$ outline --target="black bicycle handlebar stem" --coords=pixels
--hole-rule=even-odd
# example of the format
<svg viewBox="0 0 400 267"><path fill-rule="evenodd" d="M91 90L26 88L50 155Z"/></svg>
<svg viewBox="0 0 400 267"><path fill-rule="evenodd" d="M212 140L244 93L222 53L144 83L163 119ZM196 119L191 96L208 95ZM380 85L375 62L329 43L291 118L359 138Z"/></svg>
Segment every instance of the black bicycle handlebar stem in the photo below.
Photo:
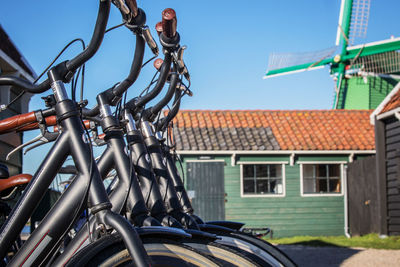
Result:
<svg viewBox="0 0 400 267"><path fill-rule="evenodd" d="M143 119L148 121L153 122L154 120L165 105L169 104L168 103L172 98L176 89L179 79L178 73L176 71L176 67L174 63L173 66L172 72L170 75L170 83L169 88L165 96L156 104L154 106L147 109L143 111L142 115Z"/></svg>
<svg viewBox="0 0 400 267"><path fill-rule="evenodd" d="M141 9L137 9L136 16L125 25L136 35L136 43L135 54L128 77L111 90L114 97L111 102L112 105L114 105L118 102L125 91L135 82L138 77L140 73L143 61L145 46L145 41L142 34L142 28L146 22L146 16L145 12Z"/></svg>
<svg viewBox="0 0 400 267"><path fill-rule="evenodd" d="M79 54L74 58L69 61L62 62L57 65L56 68L58 70L63 82L69 82L73 75L76 70L96 53L103 39L105 32L110 10L110 0L102 0L99 5L99 9L96 23L92 38L88 46ZM27 92L31 93L36 94L44 92L50 88L50 83L48 79L47 79L38 85L33 84L21 78L9 76L0 77L0 85L12 85L20 88Z"/></svg>
<svg viewBox="0 0 400 267"><path fill-rule="evenodd" d="M180 108L181 97L181 93L180 89L176 89L173 103L173 108L168 112L167 116L164 117L158 121L155 125L155 129L157 132L160 131L164 131L169 124L174 118L177 114Z"/></svg>
<svg viewBox="0 0 400 267"><path fill-rule="evenodd" d="M140 73L143 61L144 54L145 48L145 41L143 33L146 21L146 16L145 12L141 9L136 7L135 16L132 15L132 18L127 21L126 22L125 26L133 32L136 36L136 45L135 49L134 56L128 76L121 82L114 87L107 90L103 93L107 99L107 103L114 106L119 102L123 94L137 79ZM84 109L82 114L86 117L93 117L99 114L99 106L97 105L92 109ZM124 17L124 14L121 10L121 13Z"/></svg>
<svg viewBox="0 0 400 267"><path fill-rule="evenodd" d="M162 89L168 77L170 69L172 59L170 54L166 53L164 57L164 61L160 69L160 75L156 84L151 91L142 97L132 99L126 104L126 108L127 108L133 113L137 112L136 111L144 106L158 95Z"/></svg>

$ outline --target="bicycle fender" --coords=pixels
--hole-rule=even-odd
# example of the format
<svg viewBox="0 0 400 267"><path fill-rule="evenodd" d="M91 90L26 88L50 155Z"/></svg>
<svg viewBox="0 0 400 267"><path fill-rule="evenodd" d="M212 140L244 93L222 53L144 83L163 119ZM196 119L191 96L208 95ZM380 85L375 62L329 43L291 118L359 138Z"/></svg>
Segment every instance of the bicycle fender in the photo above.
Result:
<svg viewBox="0 0 400 267"><path fill-rule="evenodd" d="M187 238L191 238L191 234L188 233L181 229L159 226L145 226L141 227L135 228L140 237L150 237L148 236L155 237L170 238L174 239Z"/></svg>
<svg viewBox="0 0 400 267"><path fill-rule="evenodd" d="M219 233L223 232L224 233L231 233L236 231L233 229L218 225L210 224L204 223L206 224L199 224L199 226L200 230L205 232L218 234Z"/></svg>
<svg viewBox="0 0 400 267"><path fill-rule="evenodd" d="M221 226L235 230L240 230L245 224L240 222L230 221L209 221L205 223L208 224L209 224Z"/></svg>
<svg viewBox="0 0 400 267"><path fill-rule="evenodd" d="M190 234L193 238L197 238L204 239L211 241L215 241L215 240L219 239L216 234L209 233L204 231L201 231L193 229L185 229L185 232Z"/></svg>

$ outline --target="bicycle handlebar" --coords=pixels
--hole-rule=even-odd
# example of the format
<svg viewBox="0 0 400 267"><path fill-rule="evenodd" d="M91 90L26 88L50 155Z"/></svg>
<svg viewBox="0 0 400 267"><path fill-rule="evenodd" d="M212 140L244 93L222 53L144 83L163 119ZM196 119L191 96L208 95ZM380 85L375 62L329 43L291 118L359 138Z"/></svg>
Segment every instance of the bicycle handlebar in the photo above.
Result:
<svg viewBox="0 0 400 267"><path fill-rule="evenodd" d="M177 72L176 71L176 67L174 64L173 71L170 76L170 83L169 88L166 94L157 104L150 108L146 110L145 111L143 115L144 118L150 121L153 121L161 110L172 98L176 89L179 80L179 76Z"/></svg>
<svg viewBox="0 0 400 267"><path fill-rule="evenodd" d="M170 38L174 38L176 34L177 28L177 21L176 14L174 10L170 8L166 8L162 13L162 32L165 37Z"/></svg>
<svg viewBox="0 0 400 267"><path fill-rule="evenodd" d="M37 120L35 113L36 112L30 112L28 113L14 116L0 121L0 134L14 131L15 129L24 125L36 122Z"/></svg>
<svg viewBox="0 0 400 267"><path fill-rule="evenodd" d="M173 108L168 112L167 116L163 118L155 125L156 131L163 131L173 119L177 114L179 110L180 106L181 97L181 93L180 89L176 89L173 103Z"/></svg>
<svg viewBox="0 0 400 267"><path fill-rule="evenodd" d="M54 115L56 110L52 109L48 109L46 110L40 110L18 115L4 119L0 121L0 134L8 133L15 131L19 132L36 129L38 128L40 118L44 118L47 125L56 125L56 119Z"/></svg>
<svg viewBox="0 0 400 267"><path fill-rule="evenodd" d="M69 61L61 63L59 65L63 71L62 72L63 82L69 82L69 79L71 79L75 71L88 60L96 53L103 39L108 19L110 8L110 0L106 0L104 1L100 1L98 14L96 23L92 38L88 46L79 54L76 57ZM48 79L47 79L38 85L33 84L21 78L10 76L4 76L0 78L0 85L11 85L16 86L22 89L27 92L31 93L36 94L44 92L50 88L50 83Z"/></svg>
<svg viewBox="0 0 400 267"><path fill-rule="evenodd" d="M22 132L37 129L39 129L39 122L35 122L21 127L15 130L18 132ZM45 120L47 126L53 126L57 124L56 117L55 115L51 115L53 116L46 117Z"/></svg>
<svg viewBox="0 0 400 267"><path fill-rule="evenodd" d="M160 35L163 31L162 22L158 22L155 27L156 31L158 35L159 37Z"/></svg>
<svg viewBox="0 0 400 267"><path fill-rule="evenodd" d="M142 107L143 106L154 98L159 94L163 87L166 81L169 74L171 62L171 56L169 53L165 54L164 61L160 69L160 75L156 84L152 90L144 96L141 98L135 99L137 98L135 98L131 100L126 104L128 109L129 108L132 112L133 111L138 107Z"/></svg>
<svg viewBox="0 0 400 267"><path fill-rule="evenodd" d="M138 9L136 0L125 0L125 2L129 8L131 13L133 17L136 17L138 14Z"/></svg>
<svg viewBox="0 0 400 267"><path fill-rule="evenodd" d="M100 46L104 36L106 28L110 10L110 0L100 1L100 5L94 31L90 42L86 49L79 54L74 58L66 63L66 67L68 71L73 72L77 69L92 57L97 51Z"/></svg>
<svg viewBox="0 0 400 267"><path fill-rule="evenodd" d="M153 64L153 65L157 70L161 70L160 69L163 63L163 60L160 58L159 58L155 60Z"/></svg>
<svg viewBox="0 0 400 267"><path fill-rule="evenodd" d="M121 97L126 90L135 82L138 77L140 73L143 60L145 47L145 43L144 39L140 36L136 34L136 43L135 54L131 67L130 72L127 78L115 87L112 91L113 95L117 97Z"/></svg>

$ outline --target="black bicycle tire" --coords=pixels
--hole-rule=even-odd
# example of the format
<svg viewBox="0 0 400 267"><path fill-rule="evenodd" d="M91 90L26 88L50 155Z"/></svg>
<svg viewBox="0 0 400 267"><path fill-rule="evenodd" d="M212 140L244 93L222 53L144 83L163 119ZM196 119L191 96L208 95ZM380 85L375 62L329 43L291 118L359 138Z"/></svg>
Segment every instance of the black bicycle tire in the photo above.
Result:
<svg viewBox="0 0 400 267"><path fill-rule="evenodd" d="M272 244L266 241L248 234L237 231L237 232L228 233L224 232L213 232L223 239L215 241L224 245L240 251L251 259L257 263L262 266L268 264L274 266L297 267L297 264L292 260L282 251L278 248ZM254 246L259 249L258 253L254 253L251 249L247 248L243 249L245 247L240 246L239 242L235 242L235 245L231 245L226 242L228 240L224 240L224 237L235 239L242 242L250 244ZM260 250L265 252L275 260L281 264L277 265L274 261L270 262L265 258L263 253L260 253Z"/></svg>
<svg viewBox="0 0 400 267"><path fill-rule="evenodd" d="M142 241L150 258L152 266L209 266L223 266L213 258L195 250L189 246L183 244L169 239L153 238L144 237ZM132 266L131 258L120 237L116 235L107 235L88 245L71 258L65 266L89 266L87 267L96 266Z"/></svg>
<svg viewBox="0 0 400 267"><path fill-rule="evenodd" d="M242 251L220 244L216 242L206 240L199 238L195 238L189 239L183 241L184 244L188 245L205 254L213 257L217 259L224 267L243 266L254 266L265 267L260 265L247 255L247 253L242 253Z"/></svg>

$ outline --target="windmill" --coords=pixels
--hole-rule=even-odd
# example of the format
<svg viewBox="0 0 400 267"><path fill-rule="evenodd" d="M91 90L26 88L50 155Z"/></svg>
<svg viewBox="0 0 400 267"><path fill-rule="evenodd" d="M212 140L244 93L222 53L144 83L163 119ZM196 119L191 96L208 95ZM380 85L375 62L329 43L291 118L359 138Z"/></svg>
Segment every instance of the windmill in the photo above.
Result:
<svg viewBox="0 0 400 267"><path fill-rule="evenodd" d="M336 46L319 51L303 53L273 54L269 56L268 69L264 78L268 78L292 73L317 69L329 65L330 67L330 73L333 77L335 82L335 94L333 106L334 109L373 109L377 107L384 98L391 90L400 79L400 52L400 38L393 38L376 42L368 43L362 45L352 46L355 38L361 37L365 37L367 29L370 6L370 0L342 0L341 5L337 33ZM334 54L339 49L340 53Z"/></svg>

